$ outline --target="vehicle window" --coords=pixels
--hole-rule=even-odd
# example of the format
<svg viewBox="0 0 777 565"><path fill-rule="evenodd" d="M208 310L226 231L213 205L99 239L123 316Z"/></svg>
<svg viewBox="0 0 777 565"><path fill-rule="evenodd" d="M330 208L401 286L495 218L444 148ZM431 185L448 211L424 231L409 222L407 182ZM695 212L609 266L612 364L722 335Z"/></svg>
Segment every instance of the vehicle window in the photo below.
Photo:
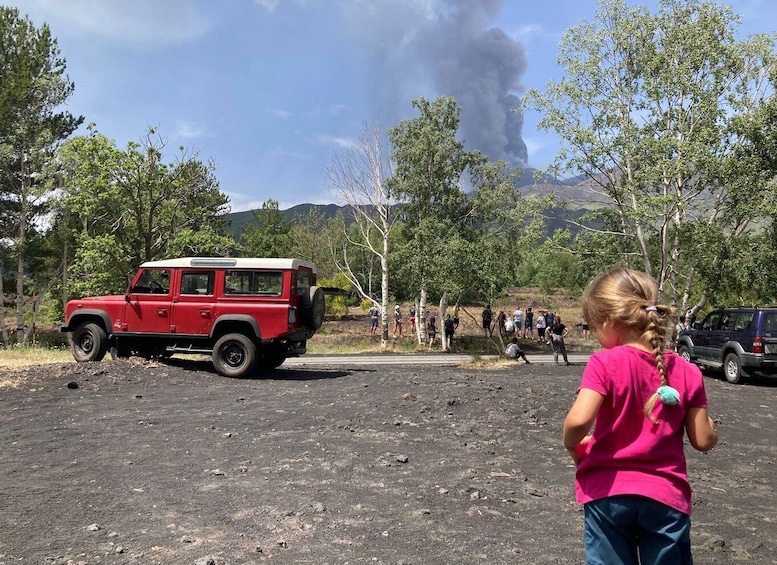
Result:
<svg viewBox="0 0 777 565"><path fill-rule="evenodd" d="M719 329L724 330L732 330L734 326L734 320L736 313L724 312L722 316L720 324Z"/></svg>
<svg viewBox="0 0 777 565"><path fill-rule="evenodd" d="M169 294L170 271L161 269L144 269L137 282L132 288L132 292L136 293Z"/></svg>
<svg viewBox="0 0 777 565"><path fill-rule="evenodd" d="M771 312L766 312L762 315L764 316L763 323L763 333L777 333L777 313Z"/></svg>
<svg viewBox="0 0 777 565"><path fill-rule="evenodd" d="M715 312L708 315L703 321L701 329L709 331L716 328L718 321L720 317L720 312Z"/></svg>
<svg viewBox="0 0 777 565"><path fill-rule="evenodd" d="M215 272L191 272L191 273L182 273L180 294L185 295L212 295L214 288Z"/></svg>
<svg viewBox="0 0 777 565"><path fill-rule="evenodd" d="M280 296L282 292L283 276L283 272L247 271L227 271L225 277L224 294L231 295L263 295Z"/></svg>
<svg viewBox="0 0 777 565"><path fill-rule="evenodd" d="M296 291L299 296L302 296L308 293L311 285L311 273L307 271L303 270L299 270L297 274L296 281Z"/></svg>
<svg viewBox="0 0 777 565"><path fill-rule="evenodd" d="M754 312L740 312L737 317L734 327L734 331L742 331L748 328L750 325L754 316Z"/></svg>

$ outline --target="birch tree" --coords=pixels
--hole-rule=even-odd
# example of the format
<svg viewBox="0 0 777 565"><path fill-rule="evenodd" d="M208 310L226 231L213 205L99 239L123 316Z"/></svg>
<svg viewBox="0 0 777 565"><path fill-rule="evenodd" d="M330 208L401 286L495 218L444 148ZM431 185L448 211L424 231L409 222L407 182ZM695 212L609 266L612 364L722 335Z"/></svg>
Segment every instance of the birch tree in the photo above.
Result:
<svg viewBox="0 0 777 565"><path fill-rule="evenodd" d="M753 112L771 89L767 73L774 67L773 38L758 36L737 42L734 31L739 20L729 7L697 0L659 0L655 15L642 6L629 6L622 0L601 0L593 23L583 22L565 33L560 43L558 61L567 74L560 82L548 82L546 92L530 91L525 98L526 107L542 113L539 128L558 133L564 143L551 171L586 176L599 200L604 202L611 213L607 236L618 235L626 240L622 262L627 263L632 252L639 260L641 269L657 278L661 297L676 305L681 296L691 297L691 284L700 265L709 274L722 266L712 239L735 238L747 233L758 213L744 203L762 198L766 185L749 177L744 184L731 157L742 140L731 127L734 117ZM719 273L704 283L714 286Z"/></svg>
<svg viewBox="0 0 777 565"><path fill-rule="evenodd" d="M394 204L388 190L387 180L391 175L391 167L381 132L375 124L364 124L355 147L334 156L332 163L327 169L328 181L342 203L347 205L352 216L354 229L349 229L343 224L344 239L338 249L333 250L333 259L339 271L346 276L360 296L381 309L381 345L387 347L389 340L389 267L390 235L395 225ZM372 285L372 279L366 284L352 261L352 252L355 248L374 257L380 264L379 298ZM419 325L424 325L422 316Z"/></svg>

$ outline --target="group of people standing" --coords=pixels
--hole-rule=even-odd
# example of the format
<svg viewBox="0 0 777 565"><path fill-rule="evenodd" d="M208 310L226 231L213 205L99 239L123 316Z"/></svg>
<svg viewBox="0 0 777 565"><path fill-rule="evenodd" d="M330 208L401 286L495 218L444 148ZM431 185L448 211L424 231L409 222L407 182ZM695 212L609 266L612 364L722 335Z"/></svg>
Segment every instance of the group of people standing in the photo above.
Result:
<svg viewBox="0 0 777 565"><path fill-rule="evenodd" d="M496 318L496 323L493 323L493 312L489 303L482 313L482 327L485 335L491 337L495 328L499 331L501 335L516 334L509 345L517 346L518 338L535 340L534 330L537 329L537 342L551 345L554 353L554 361L558 364L560 354L566 366L571 364L568 360L564 338L568 335L569 330L560 317L550 310L541 309L535 314L532 307L527 307L525 312L519 305L510 317L501 309ZM509 347L506 353L510 356L510 352L514 352L516 347ZM520 348L518 347L518 357L522 357Z"/></svg>
<svg viewBox="0 0 777 565"><path fill-rule="evenodd" d="M443 336L449 349L452 343L453 337L460 323L457 312L455 309L453 316L447 314L445 320L442 321L442 326ZM429 312L427 317L426 328L426 334L428 339L429 350L433 350L438 333L437 319ZM393 329L392 336L395 338L402 337L403 331L403 318L400 305L396 304L394 308L393 319ZM368 312L370 319L370 333L373 334L377 333L379 325L380 310L378 306L372 305ZM416 334L416 309L414 305L410 305L408 318L410 335Z"/></svg>

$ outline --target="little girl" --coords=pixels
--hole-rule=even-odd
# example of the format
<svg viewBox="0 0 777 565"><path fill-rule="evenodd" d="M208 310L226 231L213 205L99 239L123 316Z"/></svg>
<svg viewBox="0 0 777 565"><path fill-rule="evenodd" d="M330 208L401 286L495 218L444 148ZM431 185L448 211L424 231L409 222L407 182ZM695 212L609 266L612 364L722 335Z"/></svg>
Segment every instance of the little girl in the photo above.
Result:
<svg viewBox="0 0 777 565"><path fill-rule="evenodd" d="M695 450L708 451L715 446L718 438L707 409L707 398L700 370L665 348L671 328L672 308L657 303L657 286L651 276L632 270L616 268L600 276L590 284L583 297L583 314L604 349L592 355L584 371L577 397L564 422L563 441L576 463L576 499L585 506L584 537L587 564L692 564L690 537L691 490L687 477L683 443L684 431ZM595 422L593 435L587 435Z"/></svg>

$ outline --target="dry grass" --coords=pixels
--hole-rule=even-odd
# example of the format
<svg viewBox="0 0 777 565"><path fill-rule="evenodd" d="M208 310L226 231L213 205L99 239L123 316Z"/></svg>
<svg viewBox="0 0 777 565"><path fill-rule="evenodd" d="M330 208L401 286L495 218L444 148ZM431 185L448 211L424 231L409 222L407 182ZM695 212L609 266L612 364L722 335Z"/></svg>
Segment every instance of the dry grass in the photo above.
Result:
<svg viewBox="0 0 777 565"><path fill-rule="evenodd" d="M50 349L38 347L15 347L10 349L0 349L0 368L23 368L32 365L57 363L74 362L72 355L69 349Z"/></svg>

